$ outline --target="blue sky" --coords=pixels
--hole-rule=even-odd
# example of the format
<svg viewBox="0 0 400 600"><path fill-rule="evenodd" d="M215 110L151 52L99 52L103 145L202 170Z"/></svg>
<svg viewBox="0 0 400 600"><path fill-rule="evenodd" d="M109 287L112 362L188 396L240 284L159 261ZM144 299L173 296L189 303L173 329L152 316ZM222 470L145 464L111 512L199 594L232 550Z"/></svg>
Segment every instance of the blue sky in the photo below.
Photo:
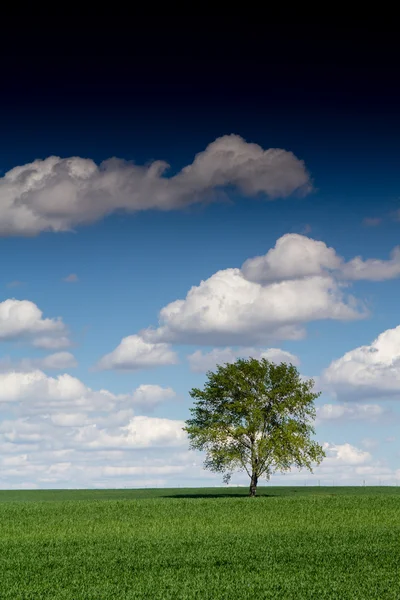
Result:
<svg viewBox="0 0 400 600"><path fill-rule="evenodd" d="M399 149L396 143L397 117L379 109L383 100L378 95L354 108L354 96L339 96L332 105L329 84L300 94L285 105L262 89L242 91L240 99L227 100L227 82L215 88L215 71L208 72L209 89L199 65L200 80L191 79L183 99L166 85L156 103L155 87L139 98L134 87L120 88L112 98L94 101L96 86L79 79L82 92L65 99L56 85L21 106L12 105L13 93L3 99L0 163L0 241L4 258L0 282L0 390L0 487L116 487L220 485L220 478L202 470L202 455L191 453L181 427L191 405L189 390L206 382L204 370L219 361L250 355L293 361L304 376L314 377L319 390L316 438L326 446L327 458L312 476L306 472L274 476L271 483L371 484L400 481L399 459L400 325L398 315L400 254L397 250L400 228ZM231 483L247 484L246 476L238 474ZM115 156L123 161L102 164ZM294 92L283 86L282 97ZM197 93L201 82L203 104ZM214 96L205 95L214 84ZM168 170L154 161L166 161ZM345 71L341 81L351 81Z"/></svg>

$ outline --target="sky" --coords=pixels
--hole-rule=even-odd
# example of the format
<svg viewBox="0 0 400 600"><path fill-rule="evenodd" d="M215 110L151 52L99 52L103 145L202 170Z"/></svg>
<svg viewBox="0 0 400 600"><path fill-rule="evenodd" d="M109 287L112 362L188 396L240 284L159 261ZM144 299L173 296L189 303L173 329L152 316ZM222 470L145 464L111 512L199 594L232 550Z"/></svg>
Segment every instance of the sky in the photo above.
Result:
<svg viewBox="0 0 400 600"><path fill-rule="evenodd" d="M400 480L399 400L400 396L400 278L399 91L396 47L391 31L283 26L264 32L257 28L235 42L217 21L206 40L188 27L167 38L160 25L129 48L114 48L115 54L73 53L8 56L0 89L0 242L3 258L0 286L0 488L89 488L222 486L222 478L203 469L204 455L191 451L182 427L192 405L189 389L204 386L207 371L220 364L249 356L294 363L303 377L312 377L319 392L315 438L325 447L326 459L311 474L306 471L272 475L270 485L396 485ZM231 485L247 485L247 474L234 474Z"/></svg>

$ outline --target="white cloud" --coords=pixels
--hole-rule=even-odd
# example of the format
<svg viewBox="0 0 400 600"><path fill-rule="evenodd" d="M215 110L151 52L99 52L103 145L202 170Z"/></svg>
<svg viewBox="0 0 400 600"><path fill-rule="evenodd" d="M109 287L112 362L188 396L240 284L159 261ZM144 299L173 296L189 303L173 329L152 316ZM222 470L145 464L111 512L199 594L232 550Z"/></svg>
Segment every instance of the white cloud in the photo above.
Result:
<svg viewBox="0 0 400 600"><path fill-rule="evenodd" d="M32 453L22 453L17 450L13 456L0 455L0 488L13 488L62 487L82 488L111 487L166 487L183 479L187 482L194 480L199 483L209 480L216 481L216 476L202 471L201 466L194 464L192 455L173 446L162 446L162 456L160 456L160 447L147 448L143 446L142 448L115 449L111 447L101 448L93 448L89 451L84 451L78 448L58 450L53 450L51 463L47 454L42 450Z"/></svg>
<svg viewBox="0 0 400 600"><path fill-rule="evenodd" d="M249 259L242 265L242 273L250 281L261 283L267 283L313 276L328 276L333 274L340 279L349 280L359 280L382 281L400 276L400 246L393 248L389 260L373 259L364 260L359 256L354 258L347 262L337 254L333 248L327 246L324 242L315 240L299 234L286 234L277 240L275 247L271 249L264 255Z"/></svg>
<svg viewBox="0 0 400 600"><path fill-rule="evenodd" d="M64 278L63 277L63 281L69 283L73 283L78 282L79 278L78 277L75 273L72 273L70 274Z"/></svg>
<svg viewBox="0 0 400 600"><path fill-rule="evenodd" d="M122 467L116 466L106 466L102 468L101 473L103 476L118 477L125 476L148 475L168 475L181 473L185 468L184 466L176 465L166 465L162 466L126 466Z"/></svg>
<svg viewBox="0 0 400 600"><path fill-rule="evenodd" d="M66 483L75 487L94 487L98 484L105 488L112 477L120 486L122 481L131 485L143 481L148 485L154 474L165 475L164 484L171 477L189 469L195 456L182 451L188 444L186 433L182 429L184 421L136 414L136 410L151 411L160 404L174 399L176 395L172 389L154 385L141 385L130 394L114 394L107 390L92 390L77 379L65 374L52 378L38 371L28 373L14 372L0 374L0 410L3 414L0 420L0 487L12 487L12 481L42 486Z"/></svg>
<svg viewBox="0 0 400 600"><path fill-rule="evenodd" d="M264 194L270 198L285 197L298 190L305 193L311 190L310 179L303 163L290 152L279 149L264 150L256 144L248 143L238 135L227 135L217 139L195 157L194 162L170 178L163 176L169 166L165 161L157 161L145 167L114 158L97 165L92 160L76 157L63 159L55 156L13 168L0 179L0 235L33 235L43 231L66 231L77 225L93 222L117 210L135 211L152 209L173 210L204 200L214 191L227 186L235 186L246 195Z"/></svg>
<svg viewBox="0 0 400 600"><path fill-rule="evenodd" d="M319 382L323 389L329 390L337 395L360 398L365 397L382 397L400 394L400 325L395 328L387 330L382 333L369 345L359 347L346 353L340 358L333 361L320 377Z"/></svg>
<svg viewBox="0 0 400 600"><path fill-rule="evenodd" d="M65 412L57 412L50 415L50 419L53 424L59 427L80 427L89 424L91 424L91 420L86 413L78 412L77 413L71 412L63 413Z"/></svg>
<svg viewBox="0 0 400 600"><path fill-rule="evenodd" d="M277 241L275 247L268 251L266 255L246 260L241 269L229 268L217 272L188 291L186 298L173 301L160 310L159 317L159 327L142 330L139 334L144 341L154 343L177 343L219 346L228 345L259 345L281 339L299 339L305 336L304 324L311 321L327 319L348 320L368 317L369 313L365 306L349 293L345 293L350 284L346 281L362 279L370 280L387 279L400 275L400 246L392 251L390 260L369 259L363 262L359 257L346 262L324 243L299 234L286 234Z"/></svg>
<svg viewBox="0 0 400 600"><path fill-rule="evenodd" d="M266 285L248 281L238 268L219 271L198 286L193 286L184 300L177 300L169 304L160 311L159 318L160 325L158 329L141 330L140 335L148 342L172 342L221 346L226 344L239 345L262 344L272 339L298 339L304 336L302 324L312 320L329 319L350 320L366 316L366 312L359 311L355 299L351 296L346 298L341 288L333 278L316 276L302 279L283 281Z"/></svg>
<svg viewBox="0 0 400 600"><path fill-rule="evenodd" d="M394 485L395 481L398 486L398 480L400 476L400 469L394 470L384 466L378 462L374 465L370 465L360 466L355 469L356 475L364 477L367 477L369 481L376 485L379 480L379 485Z"/></svg>
<svg viewBox="0 0 400 600"><path fill-rule="evenodd" d="M126 487L197 485L221 485L221 476L203 470L202 464L204 457L201 453L189 452L186 433L182 430L183 420L160 418L133 414L133 409L157 396L156 386L141 386L130 395L116 395L104 390L94 391L73 378L48 378L48 385L43 385L44 377L32 377L6 383L0 380L0 390L14 390L14 402L7 405L8 417L0 420L0 488L27 487L72 487L77 488L100 487ZM348 482L363 478L370 482L382 477L396 479L400 474L373 460L370 454L350 444L324 443L327 456L320 467L316 467L314 477L294 469L285 479L310 477L325 479ZM235 476L235 482L248 485L248 478L244 474ZM273 481L283 482L284 476L277 474ZM16 406L16 417L11 416L12 406ZM173 396L167 387L164 398ZM20 388L29 388L23 393ZM39 380L41 386L35 387Z"/></svg>
<svg viewBox="0 0 400 600"><path fill-rule="evenodd" d="M63 400L68 403L85 399L85 397L90 390L78 379L67 374L62 374L55 378L49 377L39 370L27 372L9 372L0 374L0 402L14 402L24 400L33 400L38 401L44 406L48 406L50 402L62 403Z"/></svg>
<svg viewBox="0 0 400 600"><path fill-rule="evenodd" d="M368 438L363 438L361 442L362 446L368 450L371 450L378 447L379 446L379 442L377 439L373 438L370 438L366 437Z"/></svg>
<svg viewBox="0 0 400 600"><path fill-rule="evenodd" d="M173 360L170 347L157 345L176 343L218 346L231 345L241 346L266 344L274 340L290 339L295 340L305 337L304 324L311 321L330 319L343 321L364 318L370 314L362 302L346 291L349 286L346 280L367 279L374 280L394 277L397 273L400 247L393 250L389 261L370 259L364 262L357 258L346 262L324 243L299 234L287 234L278 239L275 246L266 255L247 260L241 268L228 268L215 273L189 290L185 298L176 300L163 307L159 313L159 327L143 329L139 334L124 338L118 347L99 361L99 368L110 368L133 369L153 364L152 357L162 353L162 358L154 358L156 364L170 364Z"/></svg>
<svg viewBox="0 0 400 600"><path fill-rule="evenodd" d="M37 368L45 370L49 369L54 370L66 369L73 368L77 366L77 362L73 354L69 352L58 352L49 355L41 359L39 359L36 363Z"/></svg>
<svg viewBox="0 0 400 600"><path fill-rule="evenodd" d="M178 360L176 353L172 350L169 344L163 343L153 343L145 341L140 335L132 335L122 339L119 345L110 353L102 357L96 366L100 369L109 369L134 370L159 366L176 364Z"/></svg>
<svg viewBox="0 0 400 600"><path fill-rule="evenodd" d="M99 426L95 423L84 423L77 419L66 420L66 418L58 418L60 413L55 413L50 421L39 417L35 419L22 418L0 422L0 438L12 444L34 444L33 451L51 446L56 450L66 449L72 452L77 449L83 451L115 449L126 450L167 448L184 446L188 444L186 432L182 430L185 421L155 417L150 417L141 415L128 417L122 426L113 427Z"/></svg>
<svg viewBox="0 0 400 600"><path fill-rule="evenodd" d="M141 416L134 416L126 426L121 427L115 432L110 432L106 430L100 430L94 425L86 426L79 429L76 434L74 441L79 445L90 449L107 448L131 448L172 447L187 444L187 434L183 431L184 421L153 417Z"/></svg>
<svg viewBox="0 0 400 600"><path fill-rule="evenodd" d="M132 394L133 403L142 408L153 409L165 401L176 397L175 391L171 388L164 388L158 385L142 384Z"/></svg>
<svg viewBox="0 0 400 600"><path fill-rule="evenodd" d="M246 347L234 349L229 348L216 348L209 352L205 353L199 350L187 356L190 367L193 372L204 372L215 369L216 366L234 362L239 358L248 358L250 357L258 359L264 358L270 361L277 363L284 362L298 365L300 361L296 356L289 352L280 349L272 348L267 349L251 348Z"/></svg>
<svg viewBox="0 0 400 600"><path fill-rule="evenodd" d="M390 253L390 259L386 260L376 259L368 259L364 261L360 256L355 257L347 263L343 265L341 273L344 278L351 280L360 280L381 281L395 278L400 276L400 246L396 246Z"/></svg>
<svg viewBox="0 0 400 600"><path fill-rule="evenodd" d="M86 386L78 379L68 374L63 374L56 377L50 377L41 371L22 372L13 371L0 374L0 403L23 403L25 415L27 411L40 412L46 411L50 412L59 411L66 413L84 413L94 411L109 411L138 408L151 410L164 401L175 397L175 392L170 388L166 388L156 385L141 385L131 394L113 394L107 390L102 389L96 391Z"/></svg>
<svg viewBox="0 0 400 600"><path fill-rule="evenodd" d="M93 405L88 407L93 409L91 410L84 406L73 407L66 405L60 409L65 410L69 412L60 412L55 405L51 405L51 411L48 415L49 421L58 427L64 427L68 428L72 427L95 426L99 428L112 428L120 427L127 423L134 415L134 411L131 407L134 402L128 400L124 403L123 397L116 401L124 408L119 409L117 403L112 408L112 398L108 410L104 410L104 406L99 402L97 406ZM149 407L141 407L147 412L151 412L154 408L150 405ZM72 412L75 410L83 410L87 412Z"/></svg>
<svg viewBox="0 0 400 600"><path fill-rule="evenodd" d="M309 485L331 486L336 485L363 485L364 480L367 485L376 485L379 481L385 485L394 485L400 477L400 469L392 468L382 461L375 459L370 452L361 449L347 442L340 444L326 442L322 444L326 453L326 457L319 466L314 466L313 474L293 468L291 472L284 475L278 473L272 477L272 485L280 485L284 484L295 485L304 485L305 481Z"/></svg>
<svg viewBox="0 0 400 600"><path fill-rule="evenodd" d="M340 420L359 420L363 419L368 420L374 420L385 412L382 406L375 404L325 404L316 408L317 416L316 422Z"/></svg>
<svg viewBox="0 0 400 600"><path fill-rule="evenodd" d="M66 332L66 327L61 318L54 319L42 318L42 311L32 301L25 300L8 299L0 303L0 341L16 340L19 339L30 341L36 346L41 347L61 347L69 342ZM54 344L52 345L43 346L43 340L46 340L48 344Z"/></svg>
<svg viewBox="0 0 400 600"><path fill-rule="evenodd" d="M59 349L66 348L71 346L71 342L67 336L60 335L56 337L46 336L39 336L33 340L33 346L41 349L54 350Z"/></svg>
<svg viewBox="0 0 400 600"><path fill-rule="evenodd" d="M293 485L299 485L299 480L304 481L308 481L308 485L330 485L334 484L338 485L360 483L360 469L371 468L376 468L378 464L373 458L370 453L359 448L347 442L340 444L326 442L322 443L326 456L320 465L313 468L313 474L295 468L289 473L283 477L278 474L274 477L273 485L279 485L282 480L286 478L286 483ZM393 473L390 469L386 469L387 472ZM381 473L384 468L380 466Z"/></svg>
<svg viewBox="0 0 400 600"><path fill-rule="evenodd" d="M372 458L370 453L357 448L349 443L339 444L332 444L325 442L323 447L327 455L326 460L327 462L326 467L334 461L347 465L359 465L370 461Z"/></svg>
<svg viewBox="0 0 400 600"><path fill-rule="evenodd" d="M325 275L331 271L339 268L341 264L341 258L336 255L336 251L332 248L327 247L323 241L317 241L300 234L286 234L277 240L275 247L269 250L265 255L246 260L242 267L243 276L250 281L261 283L270 283L284 280L297 279L304 277Z"/></svg>
<svg viewBox="0 0 400 600"><path fill-rule="evenodd" d="M58 352L46 356L42 358L24 358L15 362L8 357L0 359L0 371L8 371L12 370L17 371L29 371L37 369L44 370L58 370L74 368L77 366L77 362L73 354L69 352Z"/></svg>
<svg viewBox="0 0 400 600"><path fill-rule="evenodd" d="M137 446L145 447L158 446L179 446L187 444L187 434L182 430L186 422L179 420L174 420L162 418L154 418L143 416L137 416L132 419L126 427L122 428L127 434L129 441Z"/></svg>

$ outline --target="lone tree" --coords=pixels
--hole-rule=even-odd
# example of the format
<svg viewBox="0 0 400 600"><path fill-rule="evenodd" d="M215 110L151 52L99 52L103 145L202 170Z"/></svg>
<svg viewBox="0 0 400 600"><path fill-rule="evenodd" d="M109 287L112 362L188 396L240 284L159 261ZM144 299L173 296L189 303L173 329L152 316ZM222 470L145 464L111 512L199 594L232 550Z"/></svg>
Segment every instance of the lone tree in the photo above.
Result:
<svg viewBox="0 0 400 600"><path fill-rule="evenodd" d="M250 496L255 496L258 482L261 477L269 480L272 473L279 471L289 471L292 466L306 468L312 473L312 463L320 463L325 455L321 446L309 437L315 433L311 423L315 416L314 400L321 394L312 392L314 380L303 381L295 365L283 363L277 365L265 359L258 360L251 358L247 360L241 359L232 364L218 365L216 372L208 372L204 391L194 387L189 394L196 401L194 408L190 409L193 418L186 420L184 429L188 434L191 449L206 451L205 468L215 472L224 473L223 482L228 483L234 470L246 471L250 478Z"/></svg>

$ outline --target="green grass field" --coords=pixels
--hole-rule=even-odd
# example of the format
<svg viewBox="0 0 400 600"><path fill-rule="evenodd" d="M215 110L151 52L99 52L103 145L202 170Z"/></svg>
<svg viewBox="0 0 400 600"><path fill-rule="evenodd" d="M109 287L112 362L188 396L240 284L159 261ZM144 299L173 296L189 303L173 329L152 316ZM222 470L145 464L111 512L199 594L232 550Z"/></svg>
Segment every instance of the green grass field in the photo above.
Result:
<svg viewBox="0 0 400 600"><path fill-rule="evenodd" d="M246 488L214 488L208 489L0 491L0 598L14 600L147 599L151 600L216 599L270 599L400 600L400 488L312 488L266 487L259 490L260 496L254 499L248 498Z"/></svg>

